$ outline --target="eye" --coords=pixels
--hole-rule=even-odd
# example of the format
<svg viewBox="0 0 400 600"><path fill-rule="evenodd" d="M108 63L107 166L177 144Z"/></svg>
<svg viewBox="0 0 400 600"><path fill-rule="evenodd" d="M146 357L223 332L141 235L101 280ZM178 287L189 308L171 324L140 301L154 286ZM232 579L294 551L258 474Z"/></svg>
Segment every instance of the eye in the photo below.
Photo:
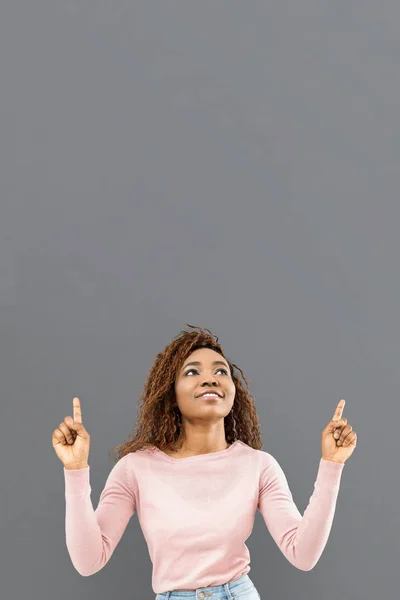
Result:
<svg viewBox="0 0 400 600"><path fill-rule="evenodd" d="M185 373L185 377L186 376L191 372L199 373L198 372L196 369L193 368L189 370ZM226 375L228 374L226 369L222 368L220 368L216 371L223 371Z"/></svg>

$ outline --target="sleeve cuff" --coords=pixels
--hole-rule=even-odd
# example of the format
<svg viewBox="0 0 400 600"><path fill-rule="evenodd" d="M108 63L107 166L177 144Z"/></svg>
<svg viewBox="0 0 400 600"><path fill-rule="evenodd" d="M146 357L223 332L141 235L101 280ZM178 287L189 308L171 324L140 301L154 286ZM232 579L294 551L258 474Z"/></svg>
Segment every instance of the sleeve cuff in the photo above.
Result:
<svg viewBox="0 0 400 600"><path fill-rule="evenodd" d="M65 489L67 495L72 494L79 494L84 493L89 490L91 492L90 479L90 466L82 469L78 469L74 470L63 468L64 471Z"/></svg>

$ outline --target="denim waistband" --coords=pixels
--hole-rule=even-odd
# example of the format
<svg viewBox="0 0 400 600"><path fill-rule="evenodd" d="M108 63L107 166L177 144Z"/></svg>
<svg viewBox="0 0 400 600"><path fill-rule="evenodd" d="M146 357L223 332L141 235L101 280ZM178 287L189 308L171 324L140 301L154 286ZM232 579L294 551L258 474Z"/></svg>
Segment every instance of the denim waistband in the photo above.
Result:
<svg viewBox="0 0 400 600"><path fill-rule="evenodd" d="M156 600L169 600L170 596L189 599L191 597L195 600L219 600L225 598L229 600L234 600L236 595L238 595L244 592L248 589L254 588L254 585L247 573L238 578L225 584L214 586L204 587L191 590L174 590L156 594Z"/></svg>

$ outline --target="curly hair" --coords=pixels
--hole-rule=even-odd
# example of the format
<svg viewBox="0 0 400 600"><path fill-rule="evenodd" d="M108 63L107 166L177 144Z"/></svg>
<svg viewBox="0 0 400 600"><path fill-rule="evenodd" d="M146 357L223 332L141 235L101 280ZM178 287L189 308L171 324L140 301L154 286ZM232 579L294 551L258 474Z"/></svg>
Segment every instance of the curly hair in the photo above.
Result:
<svg viewBox="0 0 400 600"><path fill-rule="evenodd" d="M236 391L233 406L230 412L224 419L226 439L231 444L239 439L254 449L262 449L260 423L255 406L255 400L249 390L249 381L238 366L228 360L216 336L209 330L184 323L190 328L198 331L182 331L158 354L149 372L141 394L138 420L127 441L113 448L111 452L117 452L115 463L127 454L153 447L165 450L176 444L179 438L184 441L185 432L181 425L182 421L181 414L176 402L174 385L176 376L187 357L198 348L208 348L217 352L227 360ZM244 384L240 379L236 371L240 371Z"/></svg>

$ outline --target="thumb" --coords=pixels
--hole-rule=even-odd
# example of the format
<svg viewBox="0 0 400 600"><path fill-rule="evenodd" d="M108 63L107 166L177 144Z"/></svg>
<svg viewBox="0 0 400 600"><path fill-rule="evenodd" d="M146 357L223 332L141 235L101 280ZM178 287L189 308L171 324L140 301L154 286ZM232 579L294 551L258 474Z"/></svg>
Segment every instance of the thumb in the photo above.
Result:
<svg viewBox="0 0 400 600"><path fill-rule="evenodd" d="M67 417L65 420L65 421L69 427L71 429L77 433L85 432L86 434L86 431L82 423L77 422L72 419L71 417Z"/></svg>
<svg viewBox="0 0 400 600"><path fill-rule="evenodd" d="M347 424L347 419L345 418L341 418L337 420L332 420L330 421L325 429L326 432L329 433L333 432L337 428Z"/></svg>

